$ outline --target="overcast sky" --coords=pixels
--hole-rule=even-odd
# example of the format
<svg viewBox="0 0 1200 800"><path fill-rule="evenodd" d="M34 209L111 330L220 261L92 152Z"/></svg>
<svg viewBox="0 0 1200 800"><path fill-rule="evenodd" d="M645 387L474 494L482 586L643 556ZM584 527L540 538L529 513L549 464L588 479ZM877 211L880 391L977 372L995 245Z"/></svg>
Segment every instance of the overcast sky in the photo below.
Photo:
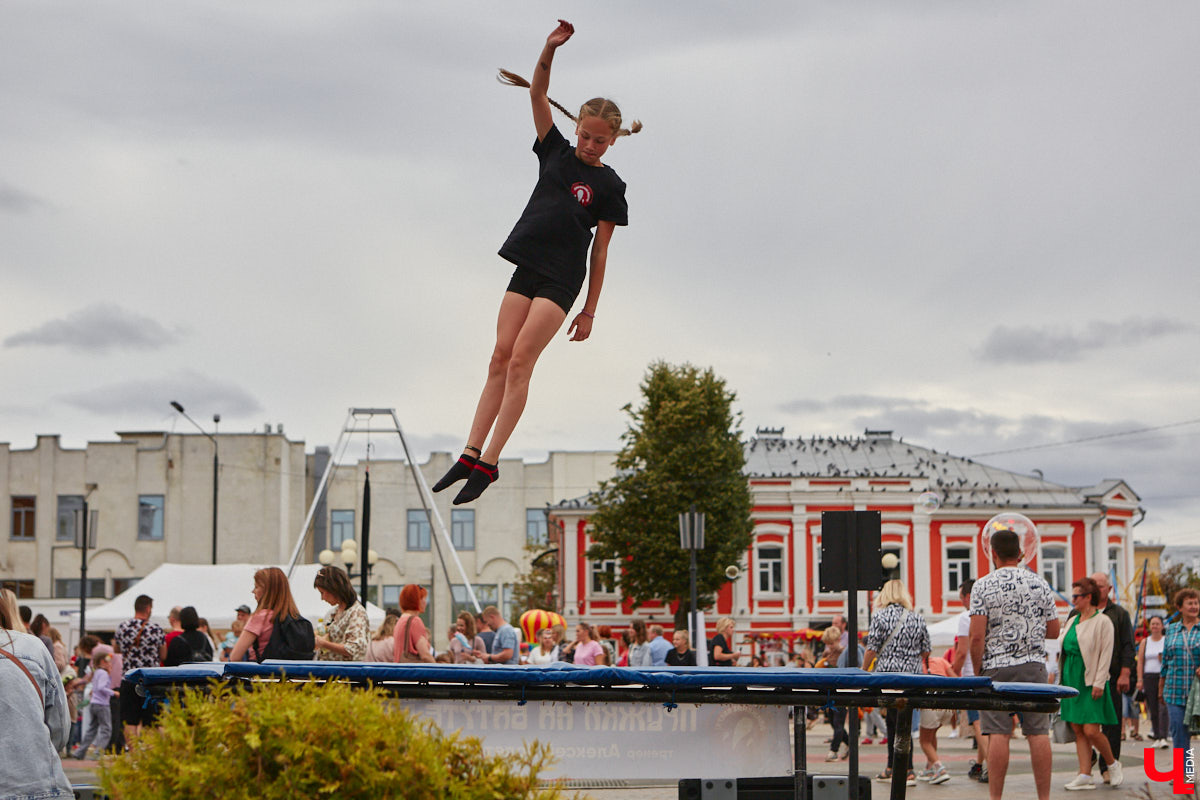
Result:
<svg viewBox="0 0 1200 800"><path fill-rule="evenodd" d="M557 16L568 13L578 33L556 56L550 95L571 107L595 95L611 96L646 129L605 156L627 183L630 226L616 231L592 339L568 344L564 331L539 362L527 411L505 455L541 460L548 450L615 449L648 364L658 359L713 367L737 393L744 429L785 426L786 435L855 435L879 427L936 450L967 456L1106 436L1084 443L991 455L978 460L1073 486L1124 477L1149 512L1137 538L1182 542L1200 539L1200 326L1195 313L1200 295L1200 5L1193 2L599 3L566 12L559 3L66 2L6 2L0 32L0 440L28 449L38 433L59 433L71 448L127 430L190 429L167 405L175 399L206 426L220 412L222 432L279 424L311 447L333 444L350 405L394 407L420 452L460 447L485 373L498 305L512 268L496 255L537 178L527 96L494 80L498 66L528 75Z"/></svg>

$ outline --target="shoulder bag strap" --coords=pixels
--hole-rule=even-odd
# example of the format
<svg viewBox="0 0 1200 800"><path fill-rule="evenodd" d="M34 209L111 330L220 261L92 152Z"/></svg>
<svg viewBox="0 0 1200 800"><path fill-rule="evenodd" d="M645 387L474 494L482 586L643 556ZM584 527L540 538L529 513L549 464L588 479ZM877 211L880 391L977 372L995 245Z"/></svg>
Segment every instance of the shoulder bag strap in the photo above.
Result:
<svg viewBox="0 0 1200 800"><path fill-rule="evenodd" d="M22 661L6 650L0 648L0 655L6 657L20 668L28 678L33 685L38 695L40 703L44 704L44 696L41 688L32 674Z"/></svg>
<svg viewBox="0 0 1200 800"><path fill-rule="evenodd" d="M908 609L902 609L902 614L897 622L881 645L879 651L880 656L885 650L887 645L904 625L910 613Z"/></svg>
<svg viewBox="0 0 1200 800"><path fill-rule="evenodd" d="M405 624L401 658L404 659L408 656L410 652L414 655L417 655L416 651L410 648L409 644L410 642L409 633L411 622L414 617L410 615Z"/></svg>

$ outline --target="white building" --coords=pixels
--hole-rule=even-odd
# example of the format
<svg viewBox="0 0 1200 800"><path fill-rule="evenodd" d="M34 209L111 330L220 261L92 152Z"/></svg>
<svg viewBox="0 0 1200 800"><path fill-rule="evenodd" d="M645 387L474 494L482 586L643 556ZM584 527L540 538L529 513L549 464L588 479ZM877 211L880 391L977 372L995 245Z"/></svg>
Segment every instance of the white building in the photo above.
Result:
<svg viewBox="0 0 1200 800"><path fill-rule="evenodd" d="M0 582L51 619L78 607L81 554L74 537L76 513L85 503L97 522L88 555L88 597L112 598L162 563L213 564L213 443L200 433L126 432L111 442L91 442L83 449L62 449L58 436L40 436L32 450L15 450L0 442L0 518L9 520L9 530L0 536ZM513 580L526 568L525 544L546 541L546 505L585 493L612 474L613 452L553 453L542 463L502 460L502 480L469 507L451 507L454 489L435 496L440 513L452 530L461 563L482 604L506 605ZM304 443L270 432L216 434L218 455L216 559L218 563L287 564L330 455L326 447L306 455ZM394 605L403 583L420 583L432 589L427 617L432 629L445 631L457 607L466 605L465 585L449 557L443 571L407 464L397 460L371 461L372 505L370 546L380 557L369 578L371 599ZM367 462L336 466L299 560L311 564L321 549L361 536L363 480ZM457 456L437 452L420 467L428 484L436 482Z"/></svg>

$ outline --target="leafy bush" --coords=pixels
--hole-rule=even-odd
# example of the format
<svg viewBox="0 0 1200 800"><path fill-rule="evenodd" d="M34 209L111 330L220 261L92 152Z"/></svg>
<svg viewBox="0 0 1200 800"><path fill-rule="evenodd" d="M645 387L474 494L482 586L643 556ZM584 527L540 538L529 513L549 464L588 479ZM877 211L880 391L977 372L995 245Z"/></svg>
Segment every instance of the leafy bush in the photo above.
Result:
<svg viewBox="0 0 1200 800"><path fill-rule="evenodd" d="M549 746L534 742L514 757L486 756L478 739L444 734L431 722L419 720L390 701L382 690L353 688L339 683L263 683L237 690L216 681L209 689L187 689L161 714L159 729L145 731L132 753L105 760L100 767L100 784L113 800L188 800L192 798L249 797L294 800L301 798L451 798L458 800L525 798L532 800L555 800L562 797L559 786L538 787L538 775L551 761Z"/></svg>

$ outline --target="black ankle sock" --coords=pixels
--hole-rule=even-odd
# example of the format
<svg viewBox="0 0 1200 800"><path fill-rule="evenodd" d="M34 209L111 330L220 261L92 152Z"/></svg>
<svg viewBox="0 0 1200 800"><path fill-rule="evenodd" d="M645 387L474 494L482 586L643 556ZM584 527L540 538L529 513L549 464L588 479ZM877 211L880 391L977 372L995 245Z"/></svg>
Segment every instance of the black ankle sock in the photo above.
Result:
<svg viewBox="0 0 1200 800"><path fill-rule="evenodd" d="M465 453L459 457L458 461L454 463L444 476L432 487L432 492L439 492L456 482L467 478L471 473L478 459Z"/></svg>
<svg viewBox="0 0 1200 800"><path fill-rule="evenodd" d="M496 466L487 464L481 460L478 460L464 486L452 502L457 505L472 501L479 497L488 486L498 478L498 470Z"/></svg>

